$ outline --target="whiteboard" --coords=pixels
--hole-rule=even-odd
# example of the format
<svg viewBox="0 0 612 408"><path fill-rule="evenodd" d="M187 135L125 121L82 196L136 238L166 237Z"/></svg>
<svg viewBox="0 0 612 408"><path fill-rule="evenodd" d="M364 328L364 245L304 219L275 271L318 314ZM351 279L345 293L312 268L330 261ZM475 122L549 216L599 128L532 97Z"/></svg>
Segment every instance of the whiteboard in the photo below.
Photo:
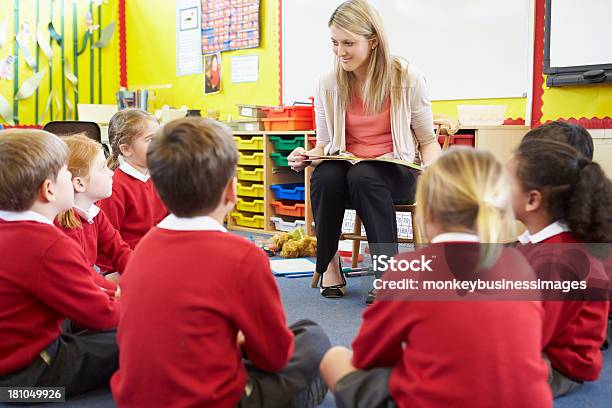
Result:
<svg viewBox="0 0 612 408"><path fill-rule="evenodd" d="M381 14L389 40L391 53L404 57L424 73L433 100L448 100L526 96L529 86L529 33L530 13L533 13L532 0L371 0ZM315 92L318 76L332 69L334 60L327 22L334 9L340 4L342 0L282 0L282 56L283 102L290 105L295 101L304 101Z"/></svg>
<svg viewBox="0 0 612 408"><path fill-rule="evenodd" d="M550 67L568 67L607 64L612 64L612 0L553 0L551 5L550 60Z"/></svg>

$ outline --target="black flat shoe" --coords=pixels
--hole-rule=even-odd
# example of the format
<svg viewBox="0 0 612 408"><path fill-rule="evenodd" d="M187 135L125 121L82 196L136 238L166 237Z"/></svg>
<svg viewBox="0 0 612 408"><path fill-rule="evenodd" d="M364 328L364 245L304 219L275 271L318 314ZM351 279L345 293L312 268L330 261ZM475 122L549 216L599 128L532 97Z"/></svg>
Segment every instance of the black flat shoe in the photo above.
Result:
<svg viewBox="0 0 612 408"><path fill-rule="evenodd" d="M341 258L337 258L339 259L339 266L340 274L343 283L341 284L329 286L323 286L323 275L325 274L320 274L320 279L319 283L320 291L321 295L326 298L340 298L346 296L346 287L347 283L343 273L342 272Z"/></svg>
<svg viewBox="0 0 612 408"><path fill-rule="evenodd" d="M367 306L370 306L376 299L376 293L375 289L373 289L368 292L365 302Z"/></svg>

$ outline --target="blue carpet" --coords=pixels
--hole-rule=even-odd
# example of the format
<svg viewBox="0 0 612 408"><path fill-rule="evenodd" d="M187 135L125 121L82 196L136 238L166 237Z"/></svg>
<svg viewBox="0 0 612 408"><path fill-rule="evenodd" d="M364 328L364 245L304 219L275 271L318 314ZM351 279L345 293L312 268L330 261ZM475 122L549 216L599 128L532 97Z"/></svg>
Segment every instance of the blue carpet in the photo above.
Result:
<svg viewBox="0 0 612 408"><path fill-rule="evenodd" d="M325 299L320 296L317 289L310 288L310 278L295 279L277 278L288 321L290 323L306 318L316 321L326 330L333 344L348 346L357 333L361 320L361 315L365 307L364 303L365 295L370 284L371 278L353 278L348 280L348 295L341 299ZM612 406L612 351L608 350L604 354L605 362L600 380L596 382L585 384L577 393L555 400L555 408L608 408ZM64 406L77 407L109 408L115 406L108 389L103 389L69 400ZM322 407L335 407L332 396L328 395ZM57 404L35 405L39 408L57 406Z"/></svg>

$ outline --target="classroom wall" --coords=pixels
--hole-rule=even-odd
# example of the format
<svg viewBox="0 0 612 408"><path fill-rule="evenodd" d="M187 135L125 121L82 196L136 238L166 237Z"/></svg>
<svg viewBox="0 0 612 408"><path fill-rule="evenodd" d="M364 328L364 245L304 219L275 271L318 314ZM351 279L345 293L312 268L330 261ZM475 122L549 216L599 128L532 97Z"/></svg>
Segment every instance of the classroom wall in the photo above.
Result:
<svg viewBox="0 0 612 408"><path fill-rule="evenodd" d="M223 52L222 76L223 90L220 94L203 96L203 75L175 77L175 2L159 0L130 0L127 4L128 81L130 86L141 85L171 84L172 90L158 90L158 100L152 103L159 105L166 103L175 106L185 105L202 110L205 115L207 109L220 109L222 121L229 115L236 117L235 103L275 105L279 103L279 81L280 77L279 62L279 0L262 0L261 11L262 46L257 49ZM542 88L542 116L535 124L557 119L604 117L612 116L612 85L599 85L584 87L547 88L544 81ZM456 117L458 104L507 104L506 118L516 122L525 118L527 99L523 98L505 98L453 101L433 101L433 112ZM229 60L232 55L254 54L260 55L259 82L250 84L231 84ZM543 35L543 0L536 0L536 31ZM536 41L542 38L535 34Z"/></svg>
<svg viewBox="0 0 612 408"><path fill-rule="evenodd" d="M208 109L219 109L221 120L227 120L230 114L234 120L237 116L236 103L267 105L278 105L280 93L279 54L279 4L277 0L262 0L260 10L261 46L258 48L226 52L222 52L222 91L218 94L204 96L203 74L176 77L176 9L174 1L160 0L129 0L127 4L127 66L129 87L170 84L172 88L168 90L157 90L157 100L150 101L155 108L165 103L171 106L179 107L185 105L193 109L200 109L205 117ZM259 55L259 82L235 84L231 84L231 56L254 55Z"/></svg>
<svg viewBox="0 0 612 408"><path fill-rule="evenodd" d="M550 88L546 86L546 77L544 74L542 87L543 91L542 100L542 123L551 120L555 120L560 118L567 119L573 118L577 119L584 118L599 118L612 117L612 84L602 84L587 86L577 86L555 87Z"/></svg>
<svg viewBox="0 0 612 408"><path fill-rule="evenodd" d="M542 112L541 124L550 120L563 119L577 120L583 125L588 127L594 142L594 160L601 165L608 177L612 177L612 85L608 84L599 85L574 87L570 86L549 88L545 86L545 75L542 87L543 91L541 108Z"/></svg>
<svg viewBox="0 0 612 408"><path fill-rule="evenodd" d="M546 0L536 0L535 9L534 56L534 91L532 117L532 127L551 120L564 119L587 119L592 121L580 122L589 128L611 128L612 116L612 84L601 84L586 86L567 86L550 88L546 86L546 77L543 72L545 17L545 8ZM590 120L592 119L606 119L604 120Z"/></svg>
<svg viewBox="0 0 612 408"><path fill-rule="evenodd" d="M102 103L111 104L115 103L115 93L118 88L118 44L116 31L110 44L101 50L101 66L99 60L100 51L96 50L91 55L89 46L82 55L78 57L78 95L67 79L62 92L62 49L56 42L52 43L53 57L51 69L46 57L39 49L35 41L37 22L48 22L53 8L53 24L58 33L64 36L64 56L68 58L72 70L74 70L74 37L73 33L74 21L73 7L76 6L77 36L81 47L83 35L86 31L85 16L90 7L89 2L68 0L2 0L0 7L0 21L7 17L8 21L7 43L0 51L0 61L8 55L14 55L14 39L24 20L29 23L32 33L30 49L35 59L38 49L39 69L47 69L47 73L40 84L37 99L36 94L28 99L19 101L17 108L18 124L25 125L41 124L50 120L50 114L43 118L50 90L50 78L54 90L58 93L59 107L53 102L53 119L59 120L75 118L77 100L81 103ZM117 0L109 0L107 4L101 5L101 15L97 6L92 6L94 22L97 25L100 14L102 28L117 19ZM15 81L0 80L0 94L13 106ZM25 58L19 58L18 71L18 87L35 73L26 63ZM15 8L19 6L19 23L15 31ZM69 104L73 104L73 113L69 111ZM94 42L98 37L98 30L94 34ZM93 76L90 70L93 63ZM7 123L2 118L0 123Z"/></svg>
<svg viewBox="0 0 612 408"><path fill-rule="evenodd" d="M505 105L507 106L505 118L507 122L514 124L523 124L526 114L526 108L527 102L526 98L499 98L495 99L482 99L458 100L432 101L432 109L434 113L442 114L457 118L458 116L457 105Z"/></svg>

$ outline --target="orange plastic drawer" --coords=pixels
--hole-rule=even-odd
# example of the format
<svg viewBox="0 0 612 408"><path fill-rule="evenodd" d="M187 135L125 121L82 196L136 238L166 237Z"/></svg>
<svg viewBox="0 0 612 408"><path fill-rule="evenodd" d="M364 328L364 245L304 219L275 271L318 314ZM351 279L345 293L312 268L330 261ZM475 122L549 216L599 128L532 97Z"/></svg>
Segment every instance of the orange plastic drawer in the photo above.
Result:
<svg viewBox="0 0 612 408"><path fill-rule="evenodd" d="M301 203L297 203L292 205L290 204L285 204L280 201L272 201L271 204L274 208L277 215L282 215L300 217L305 217L305 204Z"/></svg>
<svg viewBox="0 0 612 408"><path fill-rule="evenodd" d="M267 118L262 120L266 131L287 131L308 130L312 130L313 123L310 118L306 119L298 118Z"/></svg>

